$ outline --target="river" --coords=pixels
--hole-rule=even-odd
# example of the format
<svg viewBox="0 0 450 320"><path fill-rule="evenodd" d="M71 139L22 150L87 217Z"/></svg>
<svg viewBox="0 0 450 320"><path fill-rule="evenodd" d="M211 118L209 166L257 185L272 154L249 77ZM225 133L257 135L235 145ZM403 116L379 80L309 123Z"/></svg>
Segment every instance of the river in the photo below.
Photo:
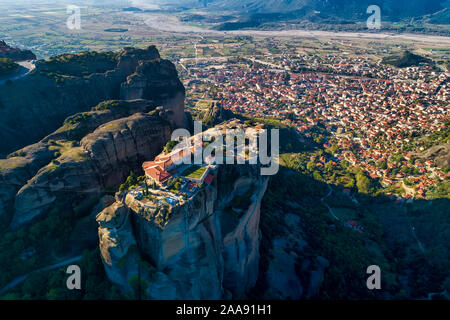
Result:
<svg viewBox="0 0 450 320"><path fill-rule="evenodd" d="M450 46L450 37L429 35L406 33L396 33L374 32L370 31L366 32L335 32L319 30L304 30L300 29L286 30L244 30L222 31L207 29L185 24L180 21L174 15L166 15L159 13L141 13L137 15L151 28L162 32L183 33L189 33L193 35L198 35L200 34L212 36L234 35L243 36L270 37L288 37L311 38L334 38L351 39L382 40L407 40L416 42L445 44Z"/></svg>

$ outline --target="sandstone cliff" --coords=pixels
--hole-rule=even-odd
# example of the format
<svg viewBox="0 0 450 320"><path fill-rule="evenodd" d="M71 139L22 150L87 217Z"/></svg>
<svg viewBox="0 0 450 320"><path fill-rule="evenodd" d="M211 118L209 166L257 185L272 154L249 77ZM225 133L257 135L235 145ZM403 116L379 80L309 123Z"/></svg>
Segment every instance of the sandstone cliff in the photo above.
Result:
<svg viewBox="0 0 450 320"><path fill-rule="evenodd" d="M213 126L230 119L234 117L233 113L229 110L225 110L222 105L218 102L214 100L206 111L203 117L202 122L207 126Z"/></svg>
<svg viewBox="0 0 450 320"><path fill-rule="evenodd" d="M160 58L159 53L153 45L144 50L131 48L126 48L118 53L82 53L73 55L69 54L56 57L44 61L39 59L36 64L36 68L30 75L15 81L11 84L0 85L0 129L2 133L2 140L0 144L0 157L8 153L38 141L61 126L66 118L74 114L85 111L105 100L118 99L128 100L133 99L146 99L172 110L177 118L177 126L184 127L184 88L178 78L175 66L170 62ZM147 81L142 85L133 79L140 77Z"/></svg>
<svg viewBox="0 0 450 320"><path fill-rule="evenodd" d="M137 100L132 102L116 101L102 103L91 111L69 117L63 127L37 143L11 154L8 159L0 160L0 177L2 181L0 189L0 215L11 221L11 228L17 228L30 221L54 206L58 202L68 202L72 206L87 199L102 195L107 189L116 189L132 170L137 172L142 162L157 155L169 139L173 129L177 127L172 113L146 100Z"/></svg>
<svg viewBox="0 0 450 320"><path fill-rule="evenodd" d="M216 168L213 182L201 190L197 195L182 206L175 208L164 226L157 225L143 208L130 195L117 194L115 203L98 214L100 247L107 274L111 281L120 286L123 292L135 297L137 283L141 289L142 298L153 299L206 299L241 298L255 285L258 275L260 230L259 232L260 204L267 186L268 178L261 175L257 166L243 165L235 166L226 165ZM234 199L245 194L249 201L244 208L233 208Z"/></svg>

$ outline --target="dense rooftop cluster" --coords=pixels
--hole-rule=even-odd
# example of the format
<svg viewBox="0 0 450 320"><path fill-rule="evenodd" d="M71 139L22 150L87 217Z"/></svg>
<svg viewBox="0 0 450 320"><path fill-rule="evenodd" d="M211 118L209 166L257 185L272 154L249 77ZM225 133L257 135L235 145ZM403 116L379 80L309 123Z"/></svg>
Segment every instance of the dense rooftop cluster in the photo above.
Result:
<svg viewBox="0 0 450 320"><path fill-rule="evenodd" d="M386 186L398 184L398 188L403 187L403 178L414 182L415 188L404 187L404 197L423 197L427 190L439 181L448 179L447 169L439 168L431 161L420 161L411 156L411 143L414 137L424 136L445 130L450 119L448 106L450 98L450 71L441 70L432 65L422 63L417 66L400 69L375 63L366 57L328 54L324 55L305 55L289 56L285 54L279 56L268 56L266 61L243 58L238 62L219 64L216 59L202 60L202 70L195 64L189 85L195 96L201 96L203 88L200 83L207 83L216 89L203 92L204 96L217 100L227 109L253 117L272 117L280 120L285 124L295 127L300 134L309 137L317 125L322 124L332 136L323 136L320 142L326 148L336 145L333 157L317 165L324 165L326 161L347 161L362 168L372 179L378 179Z"/></svg>

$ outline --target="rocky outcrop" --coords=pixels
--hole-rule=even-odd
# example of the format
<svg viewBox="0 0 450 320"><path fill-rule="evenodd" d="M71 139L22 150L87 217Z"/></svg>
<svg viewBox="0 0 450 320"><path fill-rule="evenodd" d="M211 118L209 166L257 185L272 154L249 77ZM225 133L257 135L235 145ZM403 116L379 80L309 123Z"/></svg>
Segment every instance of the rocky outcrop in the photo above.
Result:
<svg viewBox="0 0 450 320"><path fill-rule="evenodd" d="M117 201L98 215L100 247L106 271L110 280L121 287L122 291L129 294L135 292L133 284L137 278L143 289L142 297L150 299L206 299L241 298L255 285L258 275L260 230L259 232L260 204L267 186L268 178L261 175L256 166L245 165L235 166L226 165L216 168L214 182L200 191L197 195L182 206L176 208L165 226L161 227L148 219L145 210L131 196L117 195ZM243 209L232 208L235 198L244 194L249 195L250 202Z"/></svg>
<svg viewBox="0 0 450 320"><path fill-rule="evenodd" d="M17 193L27 182L35 176L40 169L46 166L53 160L58 158L57 153L58 145L51 145L56 141L64 140L71 141L78 141L87 134L91 133L101 125L117 119L129 116L137 112L148 112L154 110L156 106L151 102L143 100L137 100L132 102L116 101L110 101L102 103L94 108L96 110L85 113L74 115L68 119L63 127L43 139L39 142L12 153L7 159L0 159L0 178L1 182L0 189L0 217L5 217L7 213L12 214L13 210L15 197Z"/></svg>
<svg viewBox="0 0 450 320"><path fill-rule="evenodd" d="M71 64L81 63L77 60L92 59L88 54L80 54L78 58L56 57L47 61L37 61L36 68L30 75L15 81L10 85L0 85L0 129L2 133L2 141L0 145L0 156L36 142L54 131L61 126L66 118L77 113L88 111L94 106L105 100L120 99L126 100L142 98L148 100L172 110L179 126L184 127L184 106L184 88L178 78L176 70L173 64L167 60L161 59L157 50L153 45L145 49L126 48L114 56L113 63L109 62L112 56L105 54L107 62L98 62L99 68L93 63L87 64L91 67L83 75L70 70L80 69L75 66L71 69ZM143 90L139 93L135 93L140 84L132 79L139 76L147 79ZM112 64L112 67L105 71L99 67Z"/></svg>
<svg viewBox="0 0 450 320"><path fill-rule="evenodd" d="M184 127L186 122L184 111L184 100L185 90L178 78L177 71L174 65L169 60L161 60L159 57L152 60L142 61L137 67L135 73L127 77L127 81L122 83L120 92L121 98L125 100L144 99L152 101L167 101L167 109L172 110L174 119L177 126Z"/></svg>
<svg viewBox="0 0 450 320"><path fill-rule="evenodd" d="M4 220L10 220L14 210L14 200L17 192L25 183L35 175L38 170L49 163L54 157L52 152L44 144L38 144L25 148L14 156L7 159L0 159L0 217Z"/></svg>
<svg viewBox="0 0 450 320"><path fill-rule="evenodd" d="M206 111L203 117L202 121L205 125L209 126L213 126L223 122L230 119L234 117L233 113L229 110L225 110L221 104L217 101L213 101L210 106Z"/></svg>
<svg viewBox="0 0 450 320"><path fill-rule="evenodd" d="M34 53L33 53L29 50L22 50L17 48L13 48L8 45L3 41L0 41L0 58L8 58L17 61L36 60L36 57Z"/></svg>
<svg viewBox="0 0 450 320"><path fill-rule="evenodd" d="M446 168L444 167L450 166L450 143L446 143L442 144L433 146L426 150L422 152L414 153L413 156L423 161L431 160L438 166L441 168Z"/></svg>
<svg viewBox="0 0 450 320"><path fill-rule="evenodd" d="M105 123L91 133L86 135L80 142L74 141L47 139L33 148L39 149L47 156L46 160L52 159L51 155L45 154L45 150L52 152L53 160L40 168L35 174L31 168L27 176L32 176L14 195L14 207L11 228L17 228L37 217L55 204L57 200L68 202L72 204L85 198L100 195L108 188L117 188L131 171L138 171L142 162L146 159L156 156L170 138L172 127L170 122L165 117L164 111L157 109L150 113L135 113L134 115ZM24 168L29 168L33 163L35 169L45 162L43 157L29 159L30 163L25 163ZM7 206L14 190L12 189L2 195L3 207ZM13 179L20 171L16 173L5 173L4 179Z"/></svg>
<svg viewBox="0 0 450 320"><path fill-rule="evenodd" d="M40 215L62 198L68 201L98 195L110 188L117 188L131 170L138 171L142 162L157 155L169 138L173 129L185 126L184 99L185 92L173 64L160 58L158 51L153 45L145 49L126 48L115 56L116 67L105 72L85 75L70 75L70 63L80 63L87 59L98 59L88 66L95 69L99 59L111 58L114 54L92 54L70 55L37 62L38 68L31 76L8 87L0 86L0 127L3 131L0 153L40 137L41 141L10 154L7 159L0 159L0 223L12 220L11 228L17 228ZM138 70L139 74L149 79L141 95L134 98L150 98L132 100L126 90L133 90L133 82L126 79ZM49 67L65 70L66 75L57 75L64 78L63 84L56 84L54 79L49 79ZM48 136L49 130L59 124L63 125ZM126 100L104 100L124 95ZM121 83L128 84L121 94ZM148 62L152 68L142 69ZM68 115L66 121L59 120Z"/></svg>

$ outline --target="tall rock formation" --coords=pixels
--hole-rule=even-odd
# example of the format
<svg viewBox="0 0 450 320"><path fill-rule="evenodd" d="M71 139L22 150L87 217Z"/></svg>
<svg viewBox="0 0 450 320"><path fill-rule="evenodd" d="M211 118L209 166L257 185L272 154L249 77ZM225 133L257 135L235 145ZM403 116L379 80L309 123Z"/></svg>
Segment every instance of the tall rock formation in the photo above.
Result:
<svg viewBox="0 0 450 320"><path fill-rule="evenodd" d="M163 228L150 219L145 209L131 195L117 194L115 203L98 214L100 247L107 274L111 281L120 286L123 292L133 297L136 293L136 282L141 289L141 298L154 299L206 299L241 298L255 285L258 275L260 230L259 225L261 200L267 187L268 177L261 176L258 166L244 165L222 165L214 172L214 181L199 191L197 195L182 206L175 208ZM244 209L233 208L237 197L249 197Z"/></svg>
<svg viewBox="0 0 450 320"><path fill-rule="evenodd" d="M124 100L139 99L152 100L155 104L165 106L167 110L173 111L177 126L184 127L184 102L185 90L178 77L175 66L170 62L160 58L159 52L153 45L145 49L126 48L119 53L84 53L72 55L68 54L36 62L36 68L30 75L15 81L11 84L0 85L0 129L2 133L2 140L0 144L0 156L16 150L30 144L35 143L61 126L66 118L80 112L89 111L92 107L105 100L120 99ZM133 80L137 77L148 79L141 89L141 84Z"/></svg>
<svg viewBox="0 0 450 320"><path fill-rule="evenodd" d="M57 203L66 203L71 206L103 194L105 190L117 188L125 179L131 171L138 172L143 161L156 156L170 138L172 130L177 127L172 113L146 100L137 100L132 102L112 101L100 104L92 111L70 117L60 129L37 143L11 154L8 159L0 160L0 177L2 181L0 189L0 217L7 217L11 221L11 228L17 228L55 207Z"/></svg>
<svg viewBox="0 0 450 320"><path fill-rule="evenodd" d="M0 160L0 222L12 221L11 228L17 228L45 212L61 200L75 203L103 194L105 190L117 188L132 170L138 173L142 162L157 155L170 138L172 130L185 126L184 101L185 91L179 79L174 65L168 61L161 59L157 50L153 45L145 49L126 48L119 53L86 53L58 56L45 61L40 61L34 74L9 86L0 86L0 127L3 131L0 146L0 153L37 139L42 140L19 150ZM131 94L135 89L133 78L137 73L150 80L139 94L134 94L131 101ZM124 96L124 100L103 100ZM49 72L60 69L60 75ZM50 131L58 128L59 123L59 129L45 137ZM112 62L113 68L109 70Z"/></svg>

